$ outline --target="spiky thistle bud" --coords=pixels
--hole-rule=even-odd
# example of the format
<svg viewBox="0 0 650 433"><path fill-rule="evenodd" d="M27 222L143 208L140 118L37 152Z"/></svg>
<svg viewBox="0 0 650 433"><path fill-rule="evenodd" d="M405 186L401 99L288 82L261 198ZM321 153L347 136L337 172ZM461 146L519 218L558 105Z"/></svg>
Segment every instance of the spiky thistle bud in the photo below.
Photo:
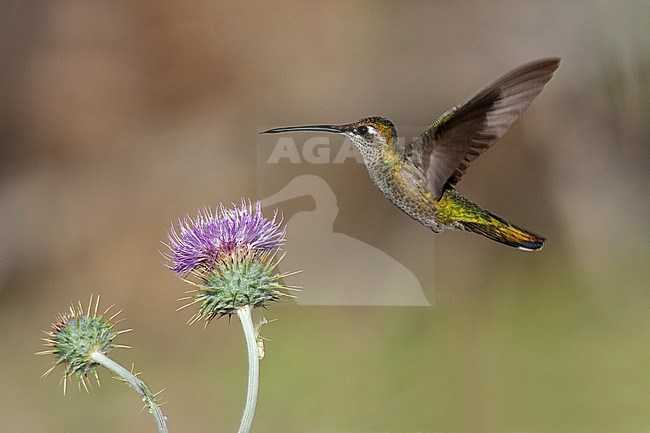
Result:
<svg viewBox="0 0 650 433"><path fill-rule="evenodd" d="M262 214L260 201L252 204L250 200L242 199L241 204L227 208L221 203L215 211L208 208L198 211L196 218L179 219L177 227L172 226L168 236L169 253L163 254L168 260L167 266L178 276L196 287L189 299L193 301L183 307L200 304L198 311L190 319L190 324L202 319L210 321L217 317L235 314L237 310L245 306L260 307L288 295L285 291L290 288L282 283L281 279L288 275L275 272L281 258L278 253L285 240L285 231L277 211L270 220Z"/></svg>
<svg viewBox="0 0 650 433"><path fill-rule="evenodd" d="M48 337L43 339L50 348L37 354L44 355L53 355L57 358L43 376L47 376L51 372L60 364L65 364L65 369L63 379L65 395L67 388L67 380L74 375L79 379L79 387L83 386L89 392L88 374L93 373L99 385L97 367L103 366L125 382L140 395L151 413L159 433L167 433L166 419L162 412L154 394L148 388L136 375L108 357L107 354L114 348L128 348L129 347L112 343L115 337L130 330L113 331L115 324L114 320L121 310L107 318L108 313L112 306L108 307L103 313L98 313L100 297L98 295L93 306L93 296L91 295L89 305L85 313L80 302L76 308L73 304L68 311L60 314L48 333Z"/></svg>
<svg viewBox="0 0 650 433"><path fill-rule="evenodd" d="M106 354L116 347L129 347L112 343L116 336L129 330L116 331L112 328L117 324L113 321L120 311L108 317L107 316L112 306L100 313L98 309L100 299L98 295L94 303L92 295L86 312L80 302L77 306L71 305L67 312L59 313L56 321L46 333L47 337L42 339L50 349L37 353L43 355L53 355L57 358L43 376L47 376L59 365L64 364L64 376L62 380L64 385L64 393L66 392L68 379L75 375L79 381L79 386L83 385L85 389L89 389L88 375L92 373L99 382L96 370L99 365L92 356L96 353Z"/></svg>

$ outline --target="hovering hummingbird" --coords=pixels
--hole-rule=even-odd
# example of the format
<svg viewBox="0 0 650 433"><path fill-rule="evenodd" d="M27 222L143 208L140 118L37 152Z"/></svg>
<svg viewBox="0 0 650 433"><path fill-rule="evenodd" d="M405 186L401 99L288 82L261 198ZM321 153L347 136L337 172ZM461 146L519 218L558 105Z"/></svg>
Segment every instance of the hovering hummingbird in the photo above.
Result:
<svg viewBox="0 0 650 433"><path fill-rule="evenodd" d="M353 123L340 125L315 125L284 127L267 130L262 134L270 134L301 131L314 131L341 134L351 141L361 154L372 181L392 203L412 218L437 233L446 229L471 231L506 245L529 251L540 250L547 239L506 221L462 196L454 187L468 168L469 164L507 132L548 82L559 65L560 58L546 58L527 63L511 71L444 113L425 131L406 146L398 142L396 129L391 121L382 117L368 117Z"/></svg>

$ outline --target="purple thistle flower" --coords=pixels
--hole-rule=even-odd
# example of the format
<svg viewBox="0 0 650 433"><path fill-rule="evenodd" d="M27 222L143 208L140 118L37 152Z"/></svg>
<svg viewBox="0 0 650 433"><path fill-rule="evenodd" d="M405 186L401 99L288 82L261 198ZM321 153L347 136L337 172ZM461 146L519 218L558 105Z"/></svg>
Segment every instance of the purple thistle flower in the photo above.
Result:
<svg viewBox="0 0 650 433"><path fill-rule="evenodd" d="M266 218L261 211L261 204L258 200L253 206L250 200L242 199L240 207L233 203L233 208L227 208L221 203L214 213L209 207L198 211L196 219L186 216L184 220L179 219L177 229L173 226L168 234L169 244L166 244L170 251L166 256L170 263L168 267L179 275L187 274L198 267L211 267L223 256L241 251L264 252L279 248L285 242L285 229L281 228L282 220L276 209L272 219Z"/></svg>

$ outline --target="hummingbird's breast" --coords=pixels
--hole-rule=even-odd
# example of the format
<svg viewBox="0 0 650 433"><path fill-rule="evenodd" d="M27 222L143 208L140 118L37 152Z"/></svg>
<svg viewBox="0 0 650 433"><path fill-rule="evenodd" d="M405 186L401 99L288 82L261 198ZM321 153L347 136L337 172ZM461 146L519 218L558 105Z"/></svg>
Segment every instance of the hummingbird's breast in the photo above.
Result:
<svg viewBox="0 0 650 433"><path fill-rule="evenodd" d="M442 231L444 227L440 222L437 215L438 211L436 202L428 191L423 188L423 174L408 162L402 161L395 163L387 162L384 158L377 164L367 165L371 178L375 184L392 203L412 218L424 225L436 233Z"/></svg>

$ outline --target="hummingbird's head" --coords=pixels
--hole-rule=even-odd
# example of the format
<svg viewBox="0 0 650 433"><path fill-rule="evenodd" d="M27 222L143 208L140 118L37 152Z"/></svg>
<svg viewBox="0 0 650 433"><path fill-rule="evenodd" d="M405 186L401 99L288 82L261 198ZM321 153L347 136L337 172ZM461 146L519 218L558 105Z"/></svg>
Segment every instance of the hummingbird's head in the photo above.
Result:
<svg viewBox="0 0 650 433"><path fill-rule="evenodd" d="M390 120L382 117L368 117L347 125L341 125L342 134L348 139L361 151L370 148L376 148L381 149L396 139L397 135L395 127Z"/></svg>
<svg viewBox="0 0 650 433"><path fill-rule="evenodd" d="M382 117L368 117L353 123L340 125L315 125L297 126L276 128L262 132L264 134L271 134L288 132L307 131L315 131L341 134L353 143L362 154L371 149L371 148L380 149L391 143L396 139L397 135L396 129L390 120Z"/></svg>

